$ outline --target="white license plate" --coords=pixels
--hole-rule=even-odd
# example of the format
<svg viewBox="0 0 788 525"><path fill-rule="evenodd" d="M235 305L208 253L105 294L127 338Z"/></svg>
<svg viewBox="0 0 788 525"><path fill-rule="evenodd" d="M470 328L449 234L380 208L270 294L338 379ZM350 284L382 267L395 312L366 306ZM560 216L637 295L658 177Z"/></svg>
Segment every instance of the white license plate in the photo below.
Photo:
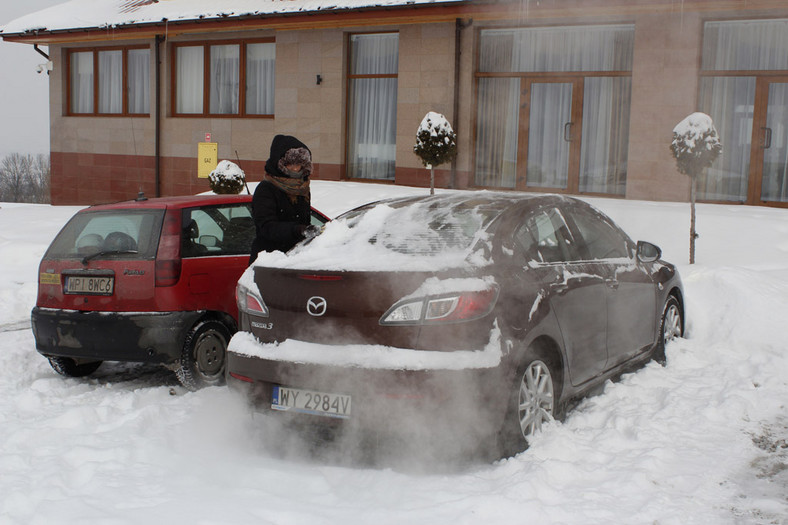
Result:
<svg viewBox="0 0 788 525"><path fill-rule="evenodd" d="M67 276L65 282L65 293L70 294L84 294L107 295L112 295L114 287L114 277L110 276Z"/></svg>
<svg viewBox="0 0 788 525"><path fill-rule="evenodd" d="M349 418L351 413L351 396L342 394L335 394L278 386L273 386L272 409L284 411L290 411L337 418Z"/></svg>

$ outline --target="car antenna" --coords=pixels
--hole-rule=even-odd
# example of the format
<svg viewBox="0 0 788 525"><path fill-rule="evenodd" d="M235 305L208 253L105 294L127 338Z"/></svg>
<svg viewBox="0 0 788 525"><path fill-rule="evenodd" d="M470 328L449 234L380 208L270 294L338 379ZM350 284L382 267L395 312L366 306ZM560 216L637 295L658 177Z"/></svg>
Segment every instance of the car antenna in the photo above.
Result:
<svg viewBox="0 0 788 525"><path fill-rule="evenodd" d="M247 194L251 194L251 192L250 192L246 181L245 172L244 173L244 187L246 188ZM237 150L236 148L235 152L238 166L241 167L240 160ZM243 169L241 168L242 170L243 172Z"/></svg>

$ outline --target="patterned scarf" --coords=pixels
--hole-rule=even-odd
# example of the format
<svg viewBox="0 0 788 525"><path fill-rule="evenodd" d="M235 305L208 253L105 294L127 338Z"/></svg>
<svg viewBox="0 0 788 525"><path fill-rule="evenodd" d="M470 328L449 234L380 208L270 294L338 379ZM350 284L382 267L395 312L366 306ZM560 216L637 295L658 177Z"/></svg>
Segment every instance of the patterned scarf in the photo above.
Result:
<svg viewBox="0 0 788 525"><path fill-rule="evenodd" d="M273 176L268 173L265 173L263 180L268 181L286 193L291 202L295 203L299 196L306 198L308 203L310 200L310 183L309 179L296 179Z"/></svg>

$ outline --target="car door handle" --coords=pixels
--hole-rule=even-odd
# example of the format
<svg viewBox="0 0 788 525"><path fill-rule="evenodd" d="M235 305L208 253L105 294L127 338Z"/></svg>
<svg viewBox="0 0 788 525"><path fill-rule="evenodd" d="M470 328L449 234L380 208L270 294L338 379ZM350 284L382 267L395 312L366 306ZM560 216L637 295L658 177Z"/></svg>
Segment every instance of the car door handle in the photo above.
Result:
<svg viewBox="0 0 788 525"><path fill-rule="evenodd" d="M619 281L616 279L608 279L604 282L608 288L614 289L618 289L619 285Z"/></svg>

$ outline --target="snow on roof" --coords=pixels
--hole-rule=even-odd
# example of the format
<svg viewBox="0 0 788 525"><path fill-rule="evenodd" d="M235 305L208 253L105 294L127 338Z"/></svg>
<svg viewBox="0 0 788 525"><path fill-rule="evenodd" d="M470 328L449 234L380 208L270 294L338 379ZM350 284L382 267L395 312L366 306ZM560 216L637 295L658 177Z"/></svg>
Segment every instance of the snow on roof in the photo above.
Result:
<svg viewBox="0 0 788 525"><path fill-rule="evenodd" d="M459 0L71 0L61 4L24 16L10 22L0 29L1 35L22 34L30 32L116 27L137 24L233 18L247 16L281 15L285 14L331 12L367 8L380 8L454 2Z"/></svg>

